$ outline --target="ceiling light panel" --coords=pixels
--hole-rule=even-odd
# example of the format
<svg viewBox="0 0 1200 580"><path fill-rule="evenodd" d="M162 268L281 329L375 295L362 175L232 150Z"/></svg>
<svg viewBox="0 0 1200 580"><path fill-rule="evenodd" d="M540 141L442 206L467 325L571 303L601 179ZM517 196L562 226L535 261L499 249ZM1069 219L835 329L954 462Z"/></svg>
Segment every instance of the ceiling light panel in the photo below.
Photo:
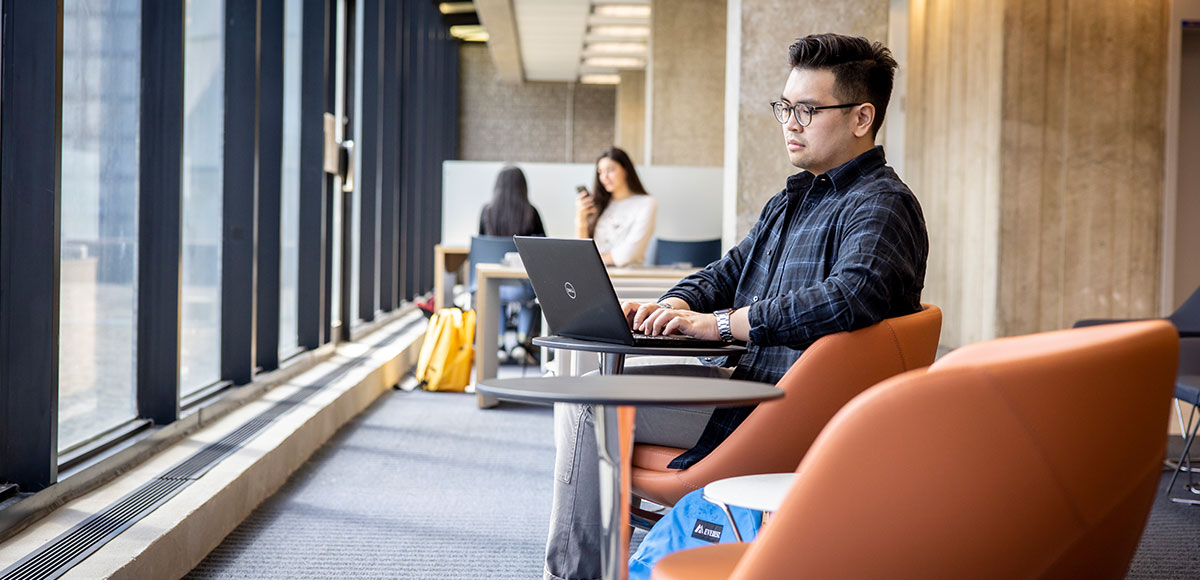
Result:
<svg viewBox="0 0 1200 580"><path fill-rule="evenodd" d="M583 59L583 66L589 67L606 68L623 68L627 69L634 68L644 68L645 64L645 59L632 57L587 57Z"/></svg>
<svg viewBox="0 0 1200 580"><path fill-rule="evenodd" d="M589 36L596 37L602 37L624 39L647 39L649 36L649 26L644 26L596 25L589 28Z"/></svg>
<svg viewBox="0 0 1200 580"><path fill-rule="evenodd" d="M440 13L445 15L471 13L476 11L473 2L467 1L465 2L441 2L439 5L439 9Z"/></svg>
<svg viewBox="0 0 1200 580"><path fill-rule="evenodd" d="M615 85L620 83L620 76L617 74L584 74L580 76L580 83L585 84Z"/></svg>
<svg viewBox="0 0 1200 580"><path fill-rule="evenodd" d="M617 4L603 4L594 6L593 10L593 14L600 17L628 18L649 19L651 12L651 7L647 5Z"/></svg>
<svg viewBox="0 0 1200 580"><path fill-rule="evenodd" d="M646 44L637 42L597 42L585 44L584 54L588 56L597 55L627 55L644 56L647 52L647 48Z"/></svg>

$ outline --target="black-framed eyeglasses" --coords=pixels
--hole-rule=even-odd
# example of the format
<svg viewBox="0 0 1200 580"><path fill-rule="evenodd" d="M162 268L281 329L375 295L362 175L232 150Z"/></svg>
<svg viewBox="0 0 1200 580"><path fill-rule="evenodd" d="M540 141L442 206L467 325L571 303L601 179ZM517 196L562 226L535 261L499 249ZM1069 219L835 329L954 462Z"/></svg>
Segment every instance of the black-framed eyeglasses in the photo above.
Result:
<svg viewBox="0 0 1200 580"><path fill-rule="evenodd" d="M797 122L800 126L808 126L811 122L814 112L829 109L840 109L853 107L861 105L866 103L853 103L823 106L814 106L803 103L798 103L790 105L782 101L771 101L772 111L776 119L782 124L786 124L792 115L795 115Z"/></svg>

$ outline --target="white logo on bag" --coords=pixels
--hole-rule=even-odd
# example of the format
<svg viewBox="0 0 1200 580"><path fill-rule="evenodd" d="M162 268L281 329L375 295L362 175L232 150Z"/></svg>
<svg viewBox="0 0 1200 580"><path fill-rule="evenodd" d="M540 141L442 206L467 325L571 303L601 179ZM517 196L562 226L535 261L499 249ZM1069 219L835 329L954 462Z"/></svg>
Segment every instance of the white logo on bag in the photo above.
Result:
<svg viewBox="0 0 1200 580"><path fill-rule="evenodd" d="M566 282L564 285L565 291L569 298L575 299L577 295L576 290L570 282Z"/></svg>

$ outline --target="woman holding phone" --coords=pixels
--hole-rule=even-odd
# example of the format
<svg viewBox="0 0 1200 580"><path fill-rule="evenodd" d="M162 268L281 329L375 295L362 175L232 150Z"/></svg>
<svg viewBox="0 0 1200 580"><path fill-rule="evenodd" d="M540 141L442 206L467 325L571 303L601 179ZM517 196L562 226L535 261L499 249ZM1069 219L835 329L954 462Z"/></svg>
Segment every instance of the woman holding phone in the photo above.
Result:
<svg viewBox="0 0 1200 580"><path fill-rule="evenodd" d="M624 266L644 264L647 245L653 235L657 207L656 202L645 190L628 155L621 149L612 146L597 158L595 179L591 192L581 187L577 195L576 234L582 238L593 238L606 265Z"/></svg>

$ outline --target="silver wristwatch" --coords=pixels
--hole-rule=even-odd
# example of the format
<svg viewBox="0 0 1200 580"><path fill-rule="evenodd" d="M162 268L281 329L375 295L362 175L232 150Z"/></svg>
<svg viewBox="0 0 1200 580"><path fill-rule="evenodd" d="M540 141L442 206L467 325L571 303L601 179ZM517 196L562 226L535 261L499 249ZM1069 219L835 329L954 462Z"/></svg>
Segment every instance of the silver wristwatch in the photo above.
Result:
<svg viewBox="0 0 1200 580"><path fill-rule="evenodd" d="M733 309L722 309L713 313L716 318L718 331L722 341L727 342L733 342L735 339L732 332L730 319Z"/></svg>

